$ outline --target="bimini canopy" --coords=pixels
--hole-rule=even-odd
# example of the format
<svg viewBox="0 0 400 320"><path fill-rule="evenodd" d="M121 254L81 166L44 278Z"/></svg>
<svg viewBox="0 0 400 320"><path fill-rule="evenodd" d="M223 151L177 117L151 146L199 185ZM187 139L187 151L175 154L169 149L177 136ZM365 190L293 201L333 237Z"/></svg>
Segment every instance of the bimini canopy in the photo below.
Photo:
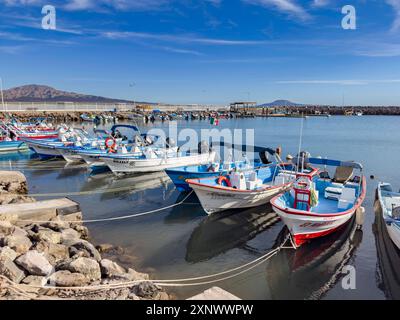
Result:
<svg viewBox="0 0 400 320"><path fill-rule="evenodd" d="M118 128L126 128L131 129L135 131L139 131L139 130L136 126L128 125L115 125L111 128L111 132L115 132Z"/></svg>
<svg viewBox="0 0 400 320"><path fill-rule="evenodd" d="M362 164L351 161L344 161L328 159L318 158L308 158L307 161L312 164L329 166L342 167L347 167L362 170L363 168Z"/></svg>
<svg viewBox="0 0 400 320"><path fill-rule="evenodd" d="M219 142L214 142L213 141L212 146L217 146L226 147L232 149L240 150L244 152L264 153L265 152L269 153L270 155L274 155L277 153L274 149L267 147L254 146L244 145L237 145L239 144L232 145L231 143Z"/></svg>

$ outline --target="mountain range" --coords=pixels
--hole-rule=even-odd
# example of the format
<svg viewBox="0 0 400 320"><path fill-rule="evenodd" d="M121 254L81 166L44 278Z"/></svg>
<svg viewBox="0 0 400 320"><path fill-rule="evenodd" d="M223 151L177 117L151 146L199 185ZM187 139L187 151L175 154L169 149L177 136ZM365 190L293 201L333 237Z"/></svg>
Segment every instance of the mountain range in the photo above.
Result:
<svg viewBox="0 0 400 320"><path fill-rule="evenodd" d="M4 90L4 100L8 102L70 102L93 103L129 103L133 102L128 100L110 98L99 96L82 94L80 93L70 92L59 90L49 86L43 85L31 84L29 85L25 85ZM259 105L257 107L291 107L304 106L301 104L295 103L288 100L277 100L273 102ZM136 102L142 104L156 104L151 102Z"/></svg>
<svg viewBox="0 0 400 320"><path fill-rule="evenodd" d="M58 90L49 86L32 84L33 85L26 85L5 90L4 91L4 100L10 102L80 102L103 103L125 103L132 102L126 100L109 98L105 97L90 95L64 91Z"/></svg>
<svg viewBox="0 0 400 320"><path fill-rule="evenodd" d="M300 104L292 102L288 100L276 100L276 101L269 103L265 103L257 106L260 107L294 107L305 106L302 104Z"/></svg>

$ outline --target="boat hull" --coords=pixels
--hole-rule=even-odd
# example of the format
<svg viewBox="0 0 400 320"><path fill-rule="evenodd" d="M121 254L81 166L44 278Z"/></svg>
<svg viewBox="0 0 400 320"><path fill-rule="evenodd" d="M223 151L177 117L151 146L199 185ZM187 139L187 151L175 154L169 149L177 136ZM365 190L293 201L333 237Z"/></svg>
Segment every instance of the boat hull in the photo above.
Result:
<svg viewBox="0 0 400 320"><path fill-rule="evenodd" d="M0 141L0 153L5 153L28 150L28 146L23 142L19 141Z"/></svg>
<svg viewBox="0 0 400 320"><path fill-rule="evenodd" d="M288 228L293 237L296 246L300 246L309 241L316 238L325 236L336 231L347 223L353 216L356 210L355 208L349 210L346 214L333 216L297 214L280 208L276 206L272 202L273 209L280 217Z"/></svg>
<svg viewBox="0 0 400 320"><path fill-rule="evenodd" d="M42 145L34 144L27 142L26 142L29 148L36 153L41 157L62 157L60 151L54 148L49 147Z"/></svg>
<svg viewBox="0 0 400 320"><path fill-rule="evenodd" d="M100 160L104 162L114 173L142 173L163 171L166 169L183 166L190 165L200 165L209 163L214 161L215 157L215 152L200 154L178 157L161 158L151 159L143 159L125 158L101 157Z"/></svg>
<svg viewBox="0 0 400 320"><path fill-rule="evenodd" d="M106 166L107 165L103 162L105 161L100 160L101 155L88 154L84 154L80 153L80 155L84 162L91 166L98 167L102 166Z"/></svg>
<svg viewBox="0 0 400 320"><path fill-rule="evenodd" d="M289 185L284 185L266 188L263 190L252 191L242 190L237 190L230 188L224 188L202 185L189 182L189 186L194 190L205 212L210 215L226 210L244 208L251 208L267 204L276 195L286 191Z"/></svg>
<svg viewBox="0 0 400 320"><path fill-rule="evenodd" d="M63 149L59 149L59 151L62 156L66 161L70 163L81 162L83 161L82 157L78 154L76 150Z"/></svg>
<svg viewBox="0 0 400 320"><path fill-rule="evenodd" d="M178 191L184 192L188 192L192 190L192 189L186 181L188 179L192 179L205 178L214 176L220 172L196 172L198 173L192 172L194 173L187 172L183 173L183 172L176 171L172 170L165 170L167 174L174 184ZM225 174L226 172L227 171L223 171L220 173Z"/></svg>
<svg viewBox="0 0 400 320"><path fill-rule="evenodd" d="M387 206L385 205L384 196L382 193L382 187L386 185L386 186L390 186L389 184L381 183L378 186L378 198L379 202L382 212L382 216L385 222L385 225L388 232L390 238L399 250L400 248L400 221L396 222L390 220L392 219L389 213ZM400 200L400 192L399 194L395 193L393 193L394 197L390 197L390 199L394 203L396 203L396 198L398 198L397 205L399 204Z"/></svg>
<svg viewBox="0 0 400 320"><path fill-rule="evenodd" d="M393 223L389 225L387 223L386 225L388 232L389 235L391 239L399 250L400 250L400 228L398 224Z"/></svg>

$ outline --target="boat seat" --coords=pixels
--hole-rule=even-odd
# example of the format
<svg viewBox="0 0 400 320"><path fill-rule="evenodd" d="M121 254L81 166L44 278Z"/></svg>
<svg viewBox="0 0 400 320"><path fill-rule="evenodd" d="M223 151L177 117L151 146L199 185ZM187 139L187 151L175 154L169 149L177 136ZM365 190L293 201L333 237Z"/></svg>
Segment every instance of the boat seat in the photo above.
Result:
<svg viewBox="0 0 400 320"><path fill-rule="evenodd" d="M353 175L354 169L350 167L337 167L335 173L333 181L336 182L341 183L345 183L349 181Z"/></svg>
<svg viewBox="0 0 400 320"><path fill-rule="evenodd" d="M343 190L343 186L336 186L336 184L332 184L332 186L325 189L325 198L327 199L338 200L341 198Z"/></svg>
<svg viewBox="0 0 400 320"><path fill-rule="evenodd" d="M339 200L338 207L340 209L348 209L350 205L353 205L356 199L356 190L353 188L343 188L342 190L342 194Z"/></svg>

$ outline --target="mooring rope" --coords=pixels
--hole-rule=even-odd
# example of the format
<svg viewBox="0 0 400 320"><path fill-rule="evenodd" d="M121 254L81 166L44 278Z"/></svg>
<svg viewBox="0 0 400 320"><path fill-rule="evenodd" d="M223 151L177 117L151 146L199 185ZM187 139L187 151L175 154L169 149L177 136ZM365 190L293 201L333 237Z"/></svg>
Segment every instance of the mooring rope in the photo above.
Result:
<svg viewBox="0 0 400 320"><path fill-rule="evenodd" d="M193 191L193 189L184 199L177 203L164 207L147 211L145 212L128 215L98 219L80 220L74 220L68 221L64 220L60 221L52 221L48 220L44 221L34 220L26 220L22 219L16 220L19 222L30 223L34 224L55 223L90 223L105 222L123 220L147 215L162 211L173 208L182 204L192 195Z"/></svg>
<svg viewBox="0 0 400 320"><path fill-rule="evenodd" d="M121 289L131 287L140 283L153 283L156 285L164 287L175 287L198 286L219 282L236 277L253 269L270 259L283 249L286 248L285 245L290 236L290 233L284 240L281 245L258 258L240 266L217 273L213 274L195 277L167 280L139 280L124 282L90 286L65 287L30 285L22 285L27 288L44 289L79 291L102 291L116 289ZM12 281L4 276L0 275L0 277L7 281L11 285L19 290L23 291L20 285ZM218 279L208 280L208 279L219 277ZM200 281L198 282L192 282L194 281Z"/></svg>
<svg viewBox="0 0 400 320"><path fill-rule="evenodd" d="M97 190L79 191L63 192L55 193L45 193L31 194L27 194L27 196L32 197L56 197L75 196L82 196L89 195L102 194L118 192L125 191L131 191L135 190L140 191L144 189L137 189L136 190L134 186L125 186L123 187L114 188L108 189L101 189ZM160 181L160 184L162 184L162 181Z"/></svg>

